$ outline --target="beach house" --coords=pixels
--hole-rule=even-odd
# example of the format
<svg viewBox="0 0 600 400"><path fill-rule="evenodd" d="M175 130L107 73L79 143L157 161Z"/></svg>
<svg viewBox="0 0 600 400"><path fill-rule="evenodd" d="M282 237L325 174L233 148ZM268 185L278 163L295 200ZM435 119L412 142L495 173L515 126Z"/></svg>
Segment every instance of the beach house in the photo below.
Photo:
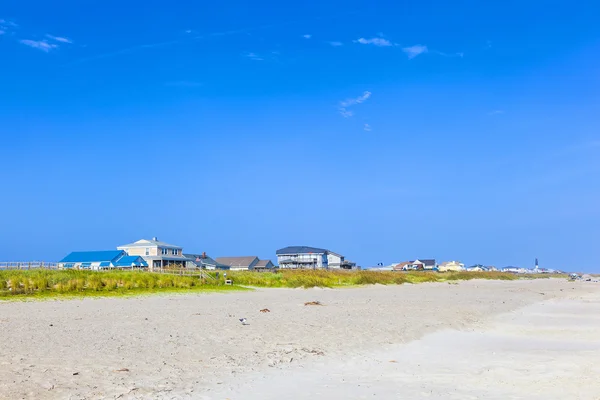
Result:
<svg viewBox="0 0 600 400"><path fill-rule="evenodd" d="M155 237L150 240L143 239L135 242L117 247L118 250L122 250L131 256L140 256L145 260L151 270L172 266L185 267L188 260L186 258L183 254L183 250L181 247L165 243L160 241Z"/></svg>
<svg viewBox="0 0 600 400"><path fill-rule="evenodd" d="M325 269L329 268L342 269L357 269L356 264L346 260L344 256L326 249L307 246L289 246L276 251L278 264L280 268L289 269Z"/></svg>
<svg viewBox="0 0 600 400"><path fill-rule="evenodd" d="M431 271L436 270L436 263L435 259L416 259L418 260L402 262L393 267L395 271Z"/></svg>
<svg viewBox="0 0 600 400"><path fill-rule="evenodd" d="M271 260L259 260L259 261L254 267L255 270L265 270L272 269L275 267Z"/></svg>
<svg viewBox="0 0 600 400"><path fill-rule="evenodd" d="M460 261L446 261L448 262L443 262L438 266L438 270L441 272L458 271L462 271L465 269L464 264L459 262Z"/></svg>
<svg viewBox="0 0 600 400"><path fill-rule="evenodd" d="M87 269L92 270L113 269L146 268L149 266L142 257L128 255L124 250L111 250L109 251L91 251L73 252L68 255L58 262L58 267L62 269Z"/></svg>
<svg viewBox="0 0 600 400"><path fill-rule="evenodd" d="M252 270L259 263L260 259L256 256L242 256L240 257L217 257L216 260L219 263L227 266L233 271L245 271Z"/></svg>
<svg viewBox="0 0 600 400"><path fill-rule="evenodd" d="M197 268L209 270L229 270L230 266L217 262L216 260L210 257L204 252L201 254L183 254L187 259L187 267Z"/></svg>

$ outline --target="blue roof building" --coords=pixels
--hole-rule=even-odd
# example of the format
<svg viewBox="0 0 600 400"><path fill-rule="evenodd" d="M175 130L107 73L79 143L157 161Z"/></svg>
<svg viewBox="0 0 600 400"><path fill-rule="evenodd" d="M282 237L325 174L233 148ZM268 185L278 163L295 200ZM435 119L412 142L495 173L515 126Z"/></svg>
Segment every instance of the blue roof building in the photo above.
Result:
<svg viewBox="0 0 600 400"><path fill-rule="evenodd" d="M70 269L86 269L95 270L113 268L145 268L148 266L142 257L136 256L128 256L126 252L121 250L113 250L111 251L97 251L73 252L68 255L59 262L59 268Z"/></svg>

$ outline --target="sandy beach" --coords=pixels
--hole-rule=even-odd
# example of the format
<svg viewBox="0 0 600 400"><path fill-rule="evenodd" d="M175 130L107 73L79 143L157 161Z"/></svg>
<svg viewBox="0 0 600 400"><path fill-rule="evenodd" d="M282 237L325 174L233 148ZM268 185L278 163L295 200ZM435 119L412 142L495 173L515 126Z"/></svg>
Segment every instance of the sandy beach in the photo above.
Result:
<svg viewBox="0 0 600 400"><path fill-rule="evenodd" d="M600 399L600 338L600 284L544 278L530 281L478 281L337 289L260 289L250 292L195 294L125 298L102 298L56 301L0 302L0 398L15 399L241 399L370 398L487 399ZM308 301L320 301L321 306L304 306ZM244 326L237 320L244 316L249 322Z"/></svg>

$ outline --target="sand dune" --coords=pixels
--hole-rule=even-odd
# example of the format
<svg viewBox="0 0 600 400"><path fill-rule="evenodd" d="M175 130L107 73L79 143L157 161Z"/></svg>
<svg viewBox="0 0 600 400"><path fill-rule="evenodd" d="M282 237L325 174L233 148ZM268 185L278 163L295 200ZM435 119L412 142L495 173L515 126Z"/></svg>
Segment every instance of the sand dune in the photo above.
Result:
<svg viewBox="0 0 600 400"><path fill-rule="evenodd" d="M600 375L592 360L599 360L600 306L600 285L559 280L499 282L474 281L451 285L445 283L341 289L263 289L252 292L158 296L139 298L0 303L0 334L3 352L0 364L0 398L51 399L95 399L112 398L135 399L211 399L396 398L403 395L407 398L566 398L597 399L600 388L591 377ZM304 306L309 301L320 301L322 306ZM243 326L237 319L245 316L250 324Z"/></svg>

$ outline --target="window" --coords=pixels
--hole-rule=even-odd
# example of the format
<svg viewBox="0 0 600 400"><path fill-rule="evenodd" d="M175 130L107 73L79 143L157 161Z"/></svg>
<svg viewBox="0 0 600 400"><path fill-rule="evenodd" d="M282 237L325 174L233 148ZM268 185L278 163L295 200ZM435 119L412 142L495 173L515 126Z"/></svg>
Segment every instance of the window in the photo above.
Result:
<svg viewBox="0 0 600 400"><path fill-rule="evenodd" d="M145 251L145 255L148 256L149 256L149 248L146 248Z"/></svg>
<svg viewBox="0 0 600 400"><path fill-rule="evenodd" d="M168 249L162 248L161 250L161 254L164 255L168 255Z"/></svg>
<svg viewBox="0 0 600 400"><path fill-rule="evenodd" d="M172 255L177 255L178 254L178 250L176 249L172 249Z"/></svg>

